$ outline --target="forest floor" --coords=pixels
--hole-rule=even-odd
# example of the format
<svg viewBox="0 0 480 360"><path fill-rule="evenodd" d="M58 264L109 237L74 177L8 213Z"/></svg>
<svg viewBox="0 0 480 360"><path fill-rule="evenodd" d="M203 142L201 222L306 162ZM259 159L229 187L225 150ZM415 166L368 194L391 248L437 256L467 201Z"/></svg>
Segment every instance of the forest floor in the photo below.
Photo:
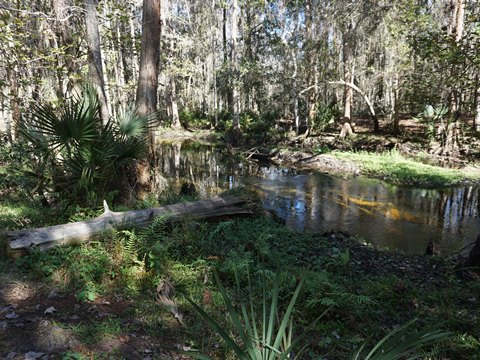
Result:
<svg viewBox="0 0 480 360"><path fill-rule="evenodd" d="M301 359L348 359L356 348L366 342L370 347L392 329L414 318L419 319L414 328L438 326L453 332L450 339L428 350L434 352L430 359L480 359L480 281L476 277L458 277L454 268L459 256L444 258L407 255L387 252L362 244L362 239L340 233L318 235L295 232L271 220L258 217L254 219L233 220L218 224L201 224L183 223L171 229L152 228L136 234L124 233L99 242L63 248L45 253L34 253L15 261L0 256L0 359L191 359L180 350L198 349L218 359L226 359L229 352L224 344L181 296L174 297L183 320L179 323L169 309L155 301L156 286L165 278L180 292L189 296L220 321L224 321L224 306L212 276L213 269L220 271L225 282L230 285L235 271L245 272L248 267L253 277L262 269L281 271L285 296L293 290L297 277L304 277L306 281L295 314L297 329L303 327L332 303L333 308L305 341L309 350ZM132 258L127 240L135 244L138 249ZM35 226L36 218L32 217L31 225Z"/></svg>

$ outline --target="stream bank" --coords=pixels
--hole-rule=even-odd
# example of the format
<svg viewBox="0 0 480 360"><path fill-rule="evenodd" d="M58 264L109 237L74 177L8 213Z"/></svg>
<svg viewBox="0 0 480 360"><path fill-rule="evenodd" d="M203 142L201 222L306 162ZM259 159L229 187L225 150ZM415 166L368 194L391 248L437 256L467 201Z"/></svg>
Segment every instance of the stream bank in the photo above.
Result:
<svg viewBox="0 0 480 360"><path fill-rule="evenodd" d="M363 176L383 180L391 184L430 188L436 188L440 187L480 185L480 167L477 154L471 150L468 154L464 152L456 157L441 156L430 154L424 150L426 146L420 142L412 142L410 137L403 139L398 137L357 134L351 139L339 140L335 134L324 134L320 136L288 136L284 139L273 144L267 144L252 147L248 144L238 147L231 147L222 134L204 130L202 131L165 131L159 135L158 142L190 140L205 143L226 144L231 152L235 154L242 154L249 159L257 159L261 161L270 161L279 166L315 171L342 177ZM474 140L470 140L471 145L472 149Z"/></svg>

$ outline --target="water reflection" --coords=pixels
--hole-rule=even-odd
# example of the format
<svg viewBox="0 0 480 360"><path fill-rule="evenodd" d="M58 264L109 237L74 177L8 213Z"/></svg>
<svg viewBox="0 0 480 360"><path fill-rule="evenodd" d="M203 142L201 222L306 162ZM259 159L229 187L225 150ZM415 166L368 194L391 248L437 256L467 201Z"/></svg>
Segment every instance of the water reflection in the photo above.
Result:
<svg viewBox="0 0 480 360"><path fill-rule="evenodd" d="M294 171L250 163L239 162L223 152L210 147L191 143L174 143L161 145L157 150L157 172L158 184L180 184L182 180L187 179L195 183L197 189L202 197L212 196L224 190L244 186L257 191L264 207L273 211L290 226L297 229L316 232L335 231L339 230L359 235L378 246L410 253L423 254L429 240L433 240L442 253L446 254L457 250L475 239L480 230L480 225L477 218L479 189L474 187L467 187L437 190L416 189L391 186L376 180L359 178L347 180L319 174L301 174Z"/></svg>

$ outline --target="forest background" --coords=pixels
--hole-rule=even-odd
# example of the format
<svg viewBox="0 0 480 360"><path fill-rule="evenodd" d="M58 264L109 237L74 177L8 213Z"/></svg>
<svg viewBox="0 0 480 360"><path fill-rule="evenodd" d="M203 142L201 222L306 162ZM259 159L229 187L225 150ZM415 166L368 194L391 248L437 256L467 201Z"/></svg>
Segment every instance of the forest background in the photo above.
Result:
<svg viewBox="0 0 480 360"><path fill-rule="evenodd" d="M474 0L330 1L260 1L256 0L208 1L101 1L89 0L82 2L63 0L27 2L19 0L0 3L1 88L0 97L0 128L11 140L17 136L17 126L31 117L33 104L49 102L60 106L84 82L96 84L102 105L102 117L114 116L136 96L137 108L149 96L148 107L140 112L159 110L158 126L215 128L222 129L261 126L292 128L299 134L309 130L323 131L334 118L347 134L353 116L370 118L373 130L380 130L379 118L387 120L382 131L400 132L399 121L405 114L418 115L428 108L427 119L446 112L452 124L445 132L458 132L464 125L480 131L480 41L479 8ZM147 92L136 92L142 79L151 83ZM442 144L454 148L440 151L453 152L456 145ZM147 19L142 22L142 8ZM142 26L146 36L142 42Z"/></svg>

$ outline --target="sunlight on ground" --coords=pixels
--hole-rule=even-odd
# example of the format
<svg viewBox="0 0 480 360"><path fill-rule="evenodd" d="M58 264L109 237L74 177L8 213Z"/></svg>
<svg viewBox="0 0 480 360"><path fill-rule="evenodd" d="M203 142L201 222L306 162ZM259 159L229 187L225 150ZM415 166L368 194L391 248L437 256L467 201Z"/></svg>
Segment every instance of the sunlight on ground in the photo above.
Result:
<svg viewBox="0 0 480 360"><path fill-rule="evenodd" d="M15 303L19 301L23 301L34 296L37 290L29 283L17 280L7 280L5 281L0 281L0 297L7 303Z"/></svg>

